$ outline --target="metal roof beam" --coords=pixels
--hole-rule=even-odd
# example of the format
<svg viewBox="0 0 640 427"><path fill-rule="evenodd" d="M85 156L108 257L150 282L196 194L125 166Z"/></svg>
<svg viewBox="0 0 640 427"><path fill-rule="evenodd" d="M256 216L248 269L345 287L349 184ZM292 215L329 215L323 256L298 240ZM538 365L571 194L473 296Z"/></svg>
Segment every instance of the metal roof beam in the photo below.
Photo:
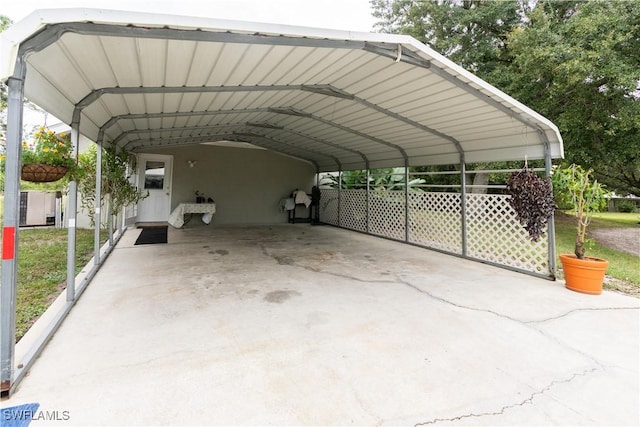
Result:
<svg viewBox="0 0 640 427"><path fill-rule="evenodd" d="M342 166L340 160L336 157L332 155L324 153L314 150L306 148L302 148L298 146L287 143L271 137L261 134L250 132L243 133L242 131L237 133L233 133L241 137L245 136L249 138L256 138L265 139L273 142L280 145L284 145L296 149L302 149L302 150L329 158L333 160L340 169ZM249 143L255 143L252 139ZM318 164L314 162L318 168L319 170Z"/></svg>
<svg viewBox="0 0 640 427"><path fill-rule="evenodd" d="M133 148L131 152L137 152L143 149L152 149L176 146L195 145L203 144L211 141L212 137L219 139L223 139L227 141L247 143L252 144L264 149L273 151L280 154L295 158L299 160L305 161L315 166L318 171L320 168L316 161L312 159L299 156L271 147L252 141L240 138L240 135L235 133L224 133L220 134L212 134L207 136L195 137L180 137L162 140L163 142L159 144L147 145L142 144ZM148 140L138 140L132 142L155 141L150 139Z"/></svg>
<svg viewBox="0 0 640 427"><path fill-rule="evenodd" d="M93 90L76 104L76 108L82 110L90 105L102 96L108 94L119 94L123 95L130 94L159 94L182 93L213 93L236 92L255 92L295 90L301 90L303 85L263 85L259 86L157 86L119 87L106 87Z"/></svg>
<svg viewBox="0 0 640 427"><path fill-rule="evenodd" d="M191 112L157 113L130 114L115 116L110 119L99 129L103 135L105 130L121 120L127 120L146 119L170 117L189 117L203 115L231 114L248 113L271 112L277 114L283 114L309 118L316 120L318 118L311 114L303 111L288 107L284 108L271 107L267 108L259 108L240 110L197 111ZM325 140L286 128L283 130L296 134L301 137L308 138L320 143L344 150L360 156L368 167L369 161L366 155L360 151L329 142ZM336 127L332 122L328 122L333 126Z"/></svg>
<svg viewBox="0 0 640 427"><path fill-rule="evenodd" d="M378 105L370 102L362 98L354 97L354 100L360 104L400 121L449 141L454 144L459 154L464 152L464 151L459 141L452 137L434 129L389 110Z"/></svg>
<svg viewBox="0 0 640 427"><path fill-rule="evenodd" d="M288 155L312 163L318 168L317 162L311 158L300 156L271 146L267 146L256 142L249 138L260 138L272 141L279 145L283 145L294 148L298 150L312 153L332 159L338 166L341 166L340 161L334 156L314 150L289 144L261 134L252 132L240 132L235 131L223 133L214 133L203 135L166 138L159 139L163 142L146 145L145 143L159 140L154 138L133 140L126 144L124 148L133 151L144 149L159 147L179 145L192 145L207 142L211 142L213 138L231 140L237 140L240 142L248 142L279 153Z"/></svg>
<svg viewBox="0 0 640 427"><path fill-rule="evenodd" d="M430 70L442 78L462 89L467 93L471 94L480 100L486 103L508 115L510 117L538 131L541 136L541 142L546 146L551 144L539 123L530 120L491 97L483 93L469 84L462 81L456 77L451 75L444 70L437 67L434 67Z"/></svg>
<svg viewBox="0 0 640 427"><path fill-rule="evenodd" d="M331 85L318 84L316 85L304 85L304 84L300 86L302 90L320 94L327 96L331 96L350 100L354 100L354 95L335 87Z"/></svg>
<svg viewBox="0 0 640 427"><path fill-rule="evenodd" d="M111 144L117 144L127 136L134 134L169 131L204 130L214 128L221 128L235 126L254 126L257 124L253 123L247 122L245 123L227 124L204 126L162 128L158 129L153 128L141 129L136 129L124 132L116 137ZM316 141L316 142L358 155L362 158L364 163L368 168L369 161L366 155L359 151L346 147L309 135L281 126L255 126L275 130L282 130L286 132L292 133L298 136ZM159 118L164 115L161 113L150 114L132 115L141 118L150 118L147 116L155 116ZM140 140L135 140L126 143L123 147L126 151L130 144ZM262 112L270 110L262 108L253 112ZM242 112L246 112L246 110L233 110L234 113ZM124 119L127 115L117 116ZM110 119L105 126L113 120L114 119ZM104 125L100 131L103 132ZM156 139L148 139L150 141ZM167 113L170 115L173 113Z"/></svg>
<svg viewBox="0 0 640 427"><path fill-rule="evenodd" d="M450 136L396 113L330 85L320 84L316 85L268 85L246 86L204 86L142 87L111 87L96 89L84 97L76 106L76 111L80 111L90 105L105 94L190 93L210 93L231 92L264 91L301 90L328 96L333 96L354 101L394 119L398 120L422 130L438 136L451 142L455 145L459 153L463 152L461 144L454 138ZM346 127L313 115L315 119L368 139L393 148L399 151L404 159L408 161L408 156L403 148L397 145ZM304 117L311 117L309 113L290 107L277 107L268 110L277 113L286 114Z"/></svg>
<svg viewBox="0 0 640 427"><path fill-rule="evenodd" d="M428 60L421 57L415 53L406 49L403 49L401 44L394 44L366 42L364 44L363 50L393 59L397 62L404 62L416 66L428 69L431 69L431 62Z"/></svg>
<svg viewBox="0 0 640 427"><path fill-rule="evenodd" d="M132 25L100 24L89 22L71 22L63 23L49 24L33 36L20 44L20 54L41 51L61 38L64 34L69 33L91 36L126 37L172 40L229 43L272 45L329 48L364 49L365 41L343 40L335 40L324 38L314 38L297 36L275 35L256 32L251 34L236 32L220 29L184 29L161 27L145 27Z"/></svg>
<svg viewBox="0 0 640 427"><path fill-rule="evenodd" d="M181 127L161 128L157 128L135 129L123 132L110 143L114 144L118 144L125 138L131 135L146 133L160 132L181 131L207 130L208 129L219 128L232 127L240 125L245 125L244 124L222 124L218 125L198 126ZM123 147L125 150L130 143L129 142L125 144L124 143Z"/></svg>

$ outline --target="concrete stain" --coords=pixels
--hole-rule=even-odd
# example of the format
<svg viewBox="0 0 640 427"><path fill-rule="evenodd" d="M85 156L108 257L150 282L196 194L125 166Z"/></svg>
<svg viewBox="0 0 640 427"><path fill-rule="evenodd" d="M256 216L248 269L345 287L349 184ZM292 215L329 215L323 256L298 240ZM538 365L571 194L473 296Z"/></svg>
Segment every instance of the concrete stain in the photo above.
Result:
<svg viewBox="0 0 640 427"><path fill-rule="evenodd" d="M282 256L274 256L274 257L278 263L278 264L283 265L290 265L294 264L294 259L288 256L284 255Z"/></svg>
<svg viewBox="0 0 640 427"><path fill-rule="evenodd" d="M266 294L263 299L268 302L272 303L276 303L280 304L287 300L293 296L299 296L301 295L298 291L282 290L276 290L278 291L273 291Z"/></svg>
<svg viewBox="0 0 640 427"><path fill-rule="evenodd" d="M215 254L224 256L229 254L229 251L222 249L218 249L220 250L210 251L208 252L211 254Z"/></svg>

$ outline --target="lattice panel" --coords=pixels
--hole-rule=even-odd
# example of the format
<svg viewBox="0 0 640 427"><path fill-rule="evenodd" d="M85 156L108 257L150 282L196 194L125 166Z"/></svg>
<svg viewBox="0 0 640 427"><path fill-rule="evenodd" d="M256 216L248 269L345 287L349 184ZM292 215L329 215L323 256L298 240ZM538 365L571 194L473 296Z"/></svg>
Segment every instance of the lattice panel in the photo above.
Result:
<svg viewBox="0 0 640 427"><path fill-rule="evenodd" d="M320 210L320 220L325 223L337 226L339 225L338 210L338 189L321 189Z"/></svg>
<svg viewBox="0 0 640 427"><path fill-rule="evenodd" d="M404 191L383 191L377 190L370 192L370 215L369 219L370 233L399 240L405 240L405 195Z"/></svg>
<svg viewBox="0 0 640 427"><path fill-rule="evenodd" d="M409 194L409 242L458 254L462 254L462 230L461 207L461 196L457 193L417 192Z"/></svg>
<svg viewBox="0 0 640 427"><path fill-rule="evenodd" d="M467 256L545 275L549 274L548 255L548 237L546 232L536 243L531 241L526 231L518 221L514 212L509 204L507 195L493 195L467 194Z"/></svg>
<svg viewBox="0 0 640 427"><path fill-rule="evenodd" d="M366 206L366 190L362 189L353 189L349 190L342 190L340 194L340 225L346 228L366 232L367 227L366 224L367 217Z"/></svg>

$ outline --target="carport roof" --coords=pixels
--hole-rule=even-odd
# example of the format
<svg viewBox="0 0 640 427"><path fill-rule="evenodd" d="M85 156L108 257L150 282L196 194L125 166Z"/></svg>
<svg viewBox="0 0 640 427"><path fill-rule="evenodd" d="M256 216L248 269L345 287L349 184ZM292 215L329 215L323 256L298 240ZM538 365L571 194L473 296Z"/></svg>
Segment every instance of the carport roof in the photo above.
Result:
<svg viewBox="0 0 640 427"><path fill-rule="evenodd" d="M559 157L563 155L562 137L553 123L411 37L153 14L87 9L39 10L1 34L1 78L19 77L16 59L24 55L26 68L25 97L67 123L79 119L80 132L93 140L116 144L132 152L164 147L219 141L246 142L311 162L320 171L329 171L398 166L465 163Z"/></svg>

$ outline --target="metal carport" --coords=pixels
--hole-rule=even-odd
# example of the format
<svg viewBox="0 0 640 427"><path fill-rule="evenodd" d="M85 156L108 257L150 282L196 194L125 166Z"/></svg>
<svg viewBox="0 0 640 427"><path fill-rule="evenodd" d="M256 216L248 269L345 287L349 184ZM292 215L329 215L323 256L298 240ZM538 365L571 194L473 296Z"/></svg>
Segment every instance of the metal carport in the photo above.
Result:
<svg viewBox="0 0 640 427"><path fill-rule="evenodd" d="M113 144L135 153L162 146L175 146L215 140L246 142L312 163L317 172L459 163L462 177L467 163L545 158L547 174L551 169L551 159L563 156L562 140L558 130L550 121L408 36L363 33L91 9L37 11L1 34L1 76L9 88L9 99L2 274L2 391L8 391L15 377L13 355L20 162L22 134L22 101L25 97L70 125L75 145L80 133L102 144ZM75 236L75 183L70 188L69 258L73 256ZM463 243L460 255L465 256L466 192L463 184L459 200ZM553 230L549 230L548 267L553 268ZM77 299L72 285L67 289L69 306ZM409 223L408 197L405 190L405 225ZM335 225L341 225L338 207ZM407 225L403 231L409 242Z"/></svg>

